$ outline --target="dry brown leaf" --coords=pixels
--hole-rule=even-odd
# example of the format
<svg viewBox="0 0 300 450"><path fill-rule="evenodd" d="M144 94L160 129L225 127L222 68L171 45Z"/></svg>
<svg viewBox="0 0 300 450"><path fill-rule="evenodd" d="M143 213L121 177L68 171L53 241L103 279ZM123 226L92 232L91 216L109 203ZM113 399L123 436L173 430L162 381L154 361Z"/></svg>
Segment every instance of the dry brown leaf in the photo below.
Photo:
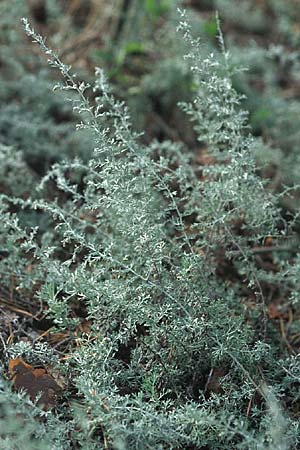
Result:
<svg viewBox="0 0 300 450"><path fill-rule="evenodd" d="M61 392L62 390L52 376L43 368L35 368L28 364L21 358L18 358L9 360L9 371L13 381L13 386L16 391L22 390L26 391L32 401L33 401L40 395L38 402L39 405L43 405L44 410L51 408L55 406L57 397Z"/></svg>

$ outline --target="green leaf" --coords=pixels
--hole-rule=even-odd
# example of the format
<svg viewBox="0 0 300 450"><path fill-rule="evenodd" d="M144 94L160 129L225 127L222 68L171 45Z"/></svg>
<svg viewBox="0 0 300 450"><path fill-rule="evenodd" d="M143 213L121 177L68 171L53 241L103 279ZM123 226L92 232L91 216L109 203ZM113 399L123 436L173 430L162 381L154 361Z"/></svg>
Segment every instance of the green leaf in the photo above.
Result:
<svg viewBox="0 0 300 450"><path fill-rule="evenodd" d="M169 0L145 0L145 6L146 12L157 18L169 10L171 5Z"/></svg>
<svg viewBox="0 0 300 450"><path fill-rule="evenodd" d="M218 34L218 30L217 23L215 18L210 19L212 20L205 21L203 28L206 35L207 35L210 37L214 37Z"/></svg>
<svg viewBox="0 0 300 450"><path fill-rule="evenodd" d="M131 41L133 42L128 42L125 46L125 51L126 55L132 54L143 53L146 51L146 50L142 43L135 41Z"/></svg>

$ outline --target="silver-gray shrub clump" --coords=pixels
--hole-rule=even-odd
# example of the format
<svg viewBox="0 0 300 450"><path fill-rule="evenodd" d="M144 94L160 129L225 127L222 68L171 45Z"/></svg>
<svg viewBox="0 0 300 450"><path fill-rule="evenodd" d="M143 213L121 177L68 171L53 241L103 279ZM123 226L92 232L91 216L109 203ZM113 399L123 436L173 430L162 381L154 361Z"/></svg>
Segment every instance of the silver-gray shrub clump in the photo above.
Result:
<svg viewBox="0 0 300 450"><path fill-rule="evenodd" d="M1 197L1 211L6 220L2 239L22 239L19 253L20 261L28 250L32 256L31 280L44 280L38 296L49 305L48 313L58 328L72 331L76 325L70 305L76 303L84 307L91 322L91 330L77 339L65 367L79 401L61 408L60 424L65 426L68 438L48 444L55 422L49 413L38 436L46 435L45 448L122 449L258 449L285 449L297 442L297 424L284 418L277 397L284 393L279 381L281 374L270 346L264 342L267 331L265 297L251 248L269 235L274 235L280 218L275 199L265 191L262 180L257 176L253 152L257 142L248 134L245 113L240 110L240 98L232 87L230 62L220 34L224 60L220 62L213 53L204 57L201 43L193 38L185 14L181 13L180 29L191 50L188 56L197 89L193 103L183 106L192 119L200 141L207 144L212 163L204 167L195 166L192 154L181 144L170 142L154 142L148 147L142 146L132 129L127 106L113 98L102 70L96 69L95 104L87 95L91 87L79 81L24 19L25 32L46 52L50 65L61 71L65 81L57 87L64 91L70 91L74 109L82 115L82 121L77 128L87 130L94 136L95 150L87 165L78 159L55 164L39 185L33 199L22 200L15 197ZM224 283L215 270L221 250L246 289L257 303L256 314L247 324L240 283ZM5 210L12 204L44 214L52 228L42 235L36 230L22 229L15 217ZM222 374L221 388L213 388L211 381L217 372ZM56 198L50 199L48 189L49 182L56 190ZM262 384L261 370L266 368L266 383ZM26 262L18 264L19 276ZM247 412L250 399L256 404ZM23 283L30 284L28 276Z"/></svg>

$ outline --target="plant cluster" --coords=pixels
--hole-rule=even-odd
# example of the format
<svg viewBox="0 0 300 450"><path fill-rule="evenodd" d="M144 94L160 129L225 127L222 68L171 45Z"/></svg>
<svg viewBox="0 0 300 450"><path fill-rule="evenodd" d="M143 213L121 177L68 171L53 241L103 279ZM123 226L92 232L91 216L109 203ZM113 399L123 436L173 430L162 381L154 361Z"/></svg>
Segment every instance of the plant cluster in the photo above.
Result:
<svg viewBox="0 0 300 450"><path fill-rule="evenodd" d="M287 338L283 346L280 331L271 318L269 306L273 288L283 301L280 305L299 317L299 257L286 246L296 234L297 216L283 216L280 206L281 194L271 194L258 172L255 155L268 147L250 133L247 114L242 108L243 97L232 86L239 73L232 65L216 18L220 53L208 52L194 35L185 13L181 11L178 30L189 51L182 67L189 67L190 101L180 105L190 118L200 147L205 145L206 163L199 164L184 142L154 140L147 145L134 129L126 104L114 96L103 71L96 68L94 86L80 81L23 18L25 32L45 53L51 66L59 71L64 79L56 84L73 104L73 114L81 118L76 127L95 143L89 159L65 152L40 178L29 170L14 140L6 140L0 147L0 159L6 162L1 177L0 215L2 224L0 235L2 284L9 288L12 267L20 294L31 297L32 304L43 304L52 335L42 345L38 336L32 345L24 340L9 346L2 342L4 362L0 382L0 444L4 449L124 449L128 450L165 449L225 450L231 449L296 449L299 445L299 357L289 354L291 347ZM67 384L55 408L45 411L23 393L13 392L4 375L8 359L16 357L51 365L65 377ZM27 185L15 186L13 181L28 173ZM51 339L57 342L59 350L51 345ZM293 334L299 333L295 319Z"/></svg>

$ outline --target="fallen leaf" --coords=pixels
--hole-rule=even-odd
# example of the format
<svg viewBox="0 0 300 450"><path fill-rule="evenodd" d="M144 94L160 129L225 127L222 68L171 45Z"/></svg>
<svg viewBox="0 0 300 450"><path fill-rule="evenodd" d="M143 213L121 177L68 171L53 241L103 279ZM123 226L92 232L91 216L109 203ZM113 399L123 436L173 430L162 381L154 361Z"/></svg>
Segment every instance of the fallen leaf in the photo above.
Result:
<svg viewBox="0 0 300 450"><path fill-rule="evenodd" d="M56 403L57 396L61 393L61 389L52 376L43 368L35 368L28 364L21 358L18 358L9 360L9 369L13 382L14 389L18 391L22 390L26 391L32 401L33 401L40 395L38 402L39 405L43 405L44 410L54 407Z"/></svg>
<svg viewBox="0 0 300 450"><path fill-rule="evenodd" d="M288 311L284 310L281 306L274 303L270 303L268 306L268 314L271 320L272 319L288 319Z"/></svg>

